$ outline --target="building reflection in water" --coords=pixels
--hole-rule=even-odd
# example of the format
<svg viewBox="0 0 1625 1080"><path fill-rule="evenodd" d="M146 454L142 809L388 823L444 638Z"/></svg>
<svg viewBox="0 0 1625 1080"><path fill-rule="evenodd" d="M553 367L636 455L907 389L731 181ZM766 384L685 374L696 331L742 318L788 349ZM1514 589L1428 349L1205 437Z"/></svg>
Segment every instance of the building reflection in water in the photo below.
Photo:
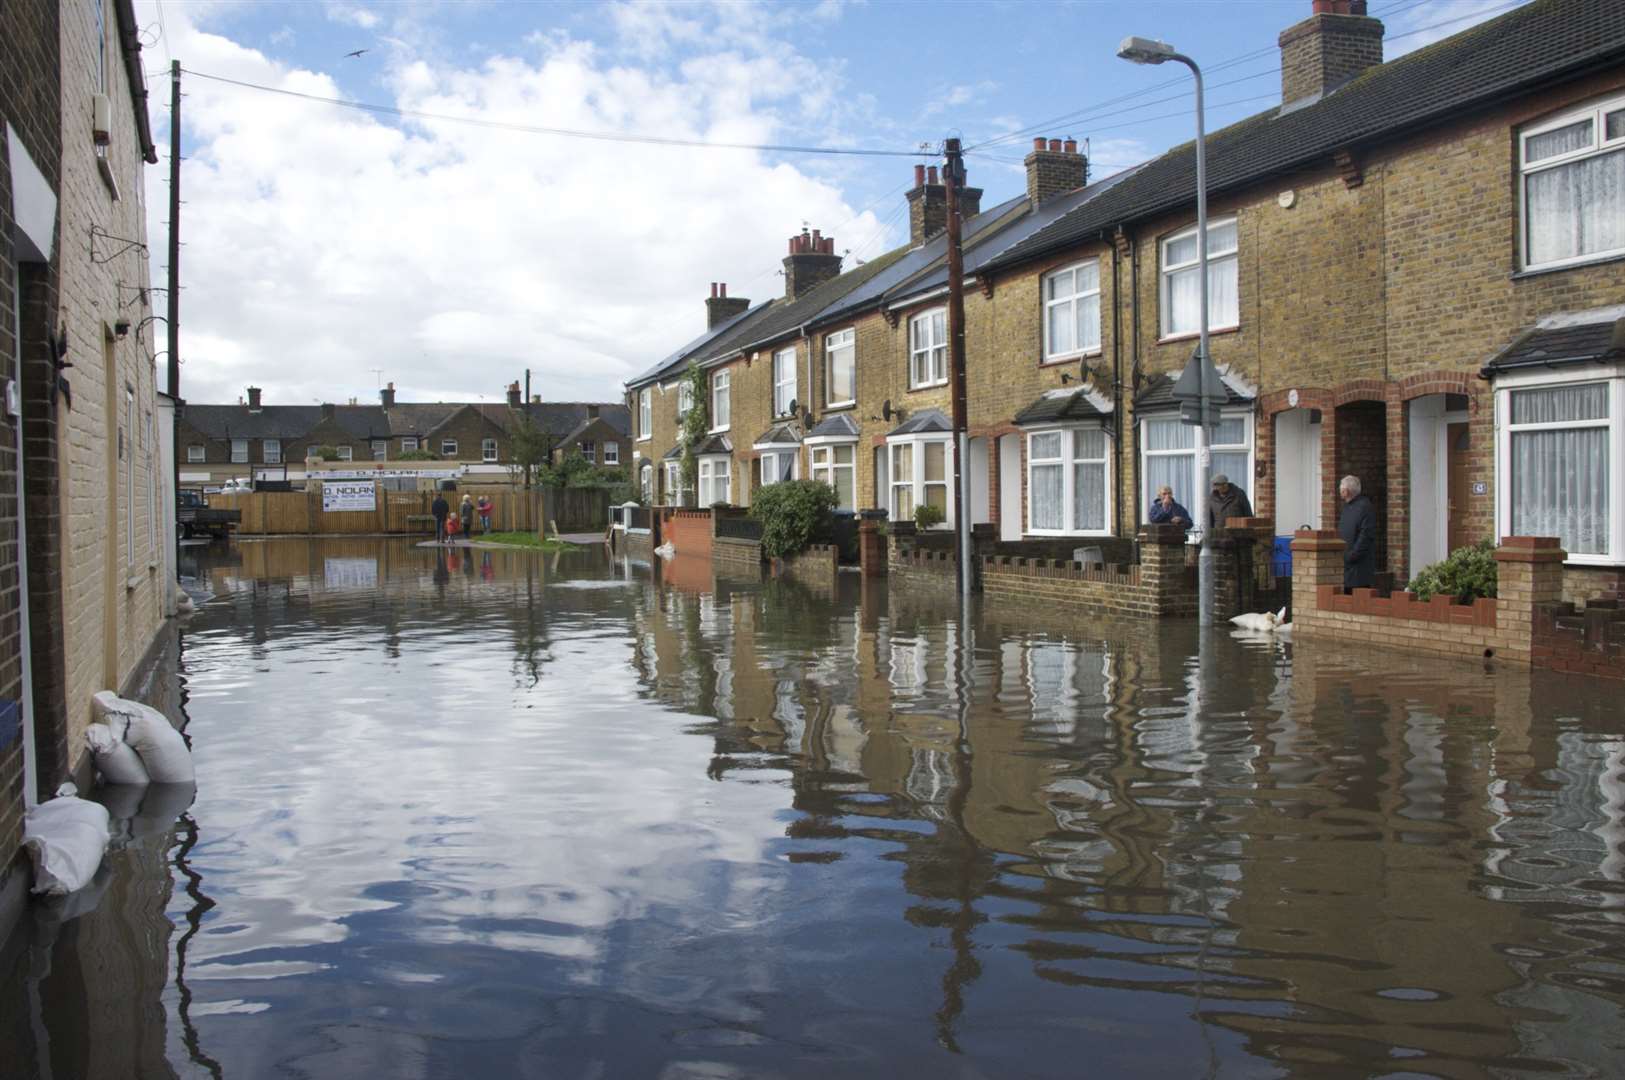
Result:
<svg viewBox="0 0 1625 1080"><path fill-rule="evenodd" d="M224 1075L287 1060L316 1073L392 1061L403 1074L444 1075L509 1012L522 1032L531 1000L576 1042L504 1035L537 1061L608 1075L644 1036L672 1061L678 1053L649 1002L737 1034L738 1075L784 1071L794 1054L901 1069L931 1052L962 1056L981 1073L1065 1074L1085 1058L1103 1075L1261 1070L1305 1077L1380 1073L1609 1072L1625 1007L1625 741L1615 695L1580 681L1221 635L1200 668L1193 625L1074 621L905 593L847 574L823 591L787 579L731 579L700 559L641 566L583 553L456 552L369 539L211 548L194 570L215 596L187 645L221 787L188 813L186 798L115 810L127 826L89 913L42 923L5 957L3 1038L28 1076ZM326 688L331 760L353 761L411 735L413 752L366 763L409 779L335 795L331 778L266 778L261 745L222 719L239 709L291 740L311 734L243 696L270 670ZM485 814L508 813L454 768L471 702L513 726L492 733L532 786L564 785L522 811L563 813L620 784L633 827L605 818L529 821L526 842L566 869L509 859ZM531 760L524 743L576 706L623 741L674 728L703 751L691 759ZM353 1013L418 1017L391 1029L335 1023L315 1004L329 986ZM683 820L746 791L754 819ZM393 848L373 856L334 823L351 815ZM467 983L514 999L493 1014L471 1007ZM582 837L668 848L581 853Z"/></svg>

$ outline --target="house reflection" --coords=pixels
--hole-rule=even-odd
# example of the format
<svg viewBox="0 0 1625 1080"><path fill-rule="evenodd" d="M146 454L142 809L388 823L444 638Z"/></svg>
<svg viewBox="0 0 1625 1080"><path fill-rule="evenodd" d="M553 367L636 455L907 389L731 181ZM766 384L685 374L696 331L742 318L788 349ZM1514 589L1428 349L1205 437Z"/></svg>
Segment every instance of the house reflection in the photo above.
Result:
<svg viewBox="0 0 1625 1080"><path fill-rule="evenodd" d="M651 589L641 607L636 670L666 705L707 718L718 780L745 766L786 771L797 818L786 830L809 862L857 837L899 846L900 881L916 901L902 914L949 946L938 1007L939 1041L951 1047L990 919L1026 930L1019 943L1037 977L1060 984L1181 995L1194 1001L1196 1018L1296 1074L1366 1066L1397 1042L1425 1069L1477 1066L1536 1053L1600 1060L1602 1036L1546 1021L1570 1002L1586 934L1553 928L1551 954L1527 947L1529 903L1570 905L1595 920L1619 920L1625 828L1625 744L1603 700L1523 674L1400 663L1380 672L1328 649L1221 637L1199 662L1194 626L1073 622L987 610L962 620L954 602L893 593L868 581L819 595L786 581L740 587L714 581L710 590Z"/></svg>

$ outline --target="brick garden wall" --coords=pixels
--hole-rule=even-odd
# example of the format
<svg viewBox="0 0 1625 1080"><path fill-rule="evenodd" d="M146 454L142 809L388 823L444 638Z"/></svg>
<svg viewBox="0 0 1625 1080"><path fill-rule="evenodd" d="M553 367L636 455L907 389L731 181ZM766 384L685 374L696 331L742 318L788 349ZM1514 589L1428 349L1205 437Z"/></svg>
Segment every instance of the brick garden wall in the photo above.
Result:
<svg viewBox="0 0 1625 1080"><path fill-rule="evenodd" d="M726 537L714 537L712 541L711 558L719 572L728 572L735 575L741 574L758 575L762 572L762 550L760 542Z"/></svg>

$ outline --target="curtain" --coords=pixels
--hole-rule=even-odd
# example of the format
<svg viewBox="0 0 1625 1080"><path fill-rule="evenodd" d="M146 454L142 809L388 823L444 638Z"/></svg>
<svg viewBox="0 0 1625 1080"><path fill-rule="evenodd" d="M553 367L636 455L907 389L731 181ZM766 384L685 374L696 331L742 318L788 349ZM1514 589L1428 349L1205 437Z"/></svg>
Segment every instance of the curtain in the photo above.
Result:
<svg viewBox="0 0 1625 1080"><path fill-rule="evenodd" d="M1147 506L1162 485L1171 486L1175 500L1192 510L1192 514L1199 514L1200 510L1192 508L1194 477L1194 454L1146 456L1146 500Z"/></svg>
<svg viewBox="0 0 1625 1080"><path fill-rule="evenodd" d="M1590 383L1581 385L1514 391L1512 395L1512 423L1516 425L1571 422L1608 419L1608 386L1604 383Z"/></svg>
<svg viewBox="0 0 1625 1080"><path fill-rule="evenodd" d="M1625 149L1531 173L1526 179L1528 230L1527 263L1536 264L1625 248Z"/></svg>
<svg viewBox="0 0 1625 1080"><path fill-rule="evenodd" d="M1167 274L1167 334L1196 333L1199 328L1199 292L1200 280L1199 267L1193 266ZM1210 260L1210 298L1212 290L1213 267Z"/></svg>
<svg viewBox="0 0 1625 1080"><path fill-rule="evenodd" d="M1564 549L1572 554L1608 554L1609 510L1608 427L1512 433L1512 528L1514 535L1559 536Z"/></svg>
<svg viewBox="0 0 1625 1080"><path fill-rule="evenodd" d="M1235 256L1215 260L1210 254L1208 290L1210 326L1233 326L1239 324L1238 265ZM1193 315L1192 324L1200 322Z"/></svg>
<svg viewBox="0 0 1625 1080"><path fill-rule="evenodd" d="M1211 454L1211 475L1225 474L1232 483L1246 490L1249 476L1248 469L1248 458L1245 451L1216 451ZM1186 504L1196 514L1196 509Z"/></svg>
<svg viewBox="0 0 1625 1080"><path fill-rule="evenodd" d="M1031 468L1031 507L1032 529L1062 530L1063 470L1059 461L1049 464L1033 464Z"/></svg>
<svg viewBox="0 0 1625 1080"><path fill-rule="evenodd" d="M1104 461L1094 462L1076 462L1073 467L1074 529L1100 532L1106 528L1106 466Z"/></svg>

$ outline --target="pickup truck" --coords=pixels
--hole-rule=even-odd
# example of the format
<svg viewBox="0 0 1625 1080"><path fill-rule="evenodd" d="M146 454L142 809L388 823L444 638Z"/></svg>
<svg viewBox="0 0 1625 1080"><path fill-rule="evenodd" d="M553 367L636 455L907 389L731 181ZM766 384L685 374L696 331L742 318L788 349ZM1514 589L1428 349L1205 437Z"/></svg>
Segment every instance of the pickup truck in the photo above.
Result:
<svg viewBox="0 0 1625 1080"><path fill-rule="evenodd" d="M241 520L241 511L236 509L209 509L205 496L196 491L180 491L177 500L177 531L180 538L185 539L201 534L206 534L216 538L225 538Z"/></svg>

